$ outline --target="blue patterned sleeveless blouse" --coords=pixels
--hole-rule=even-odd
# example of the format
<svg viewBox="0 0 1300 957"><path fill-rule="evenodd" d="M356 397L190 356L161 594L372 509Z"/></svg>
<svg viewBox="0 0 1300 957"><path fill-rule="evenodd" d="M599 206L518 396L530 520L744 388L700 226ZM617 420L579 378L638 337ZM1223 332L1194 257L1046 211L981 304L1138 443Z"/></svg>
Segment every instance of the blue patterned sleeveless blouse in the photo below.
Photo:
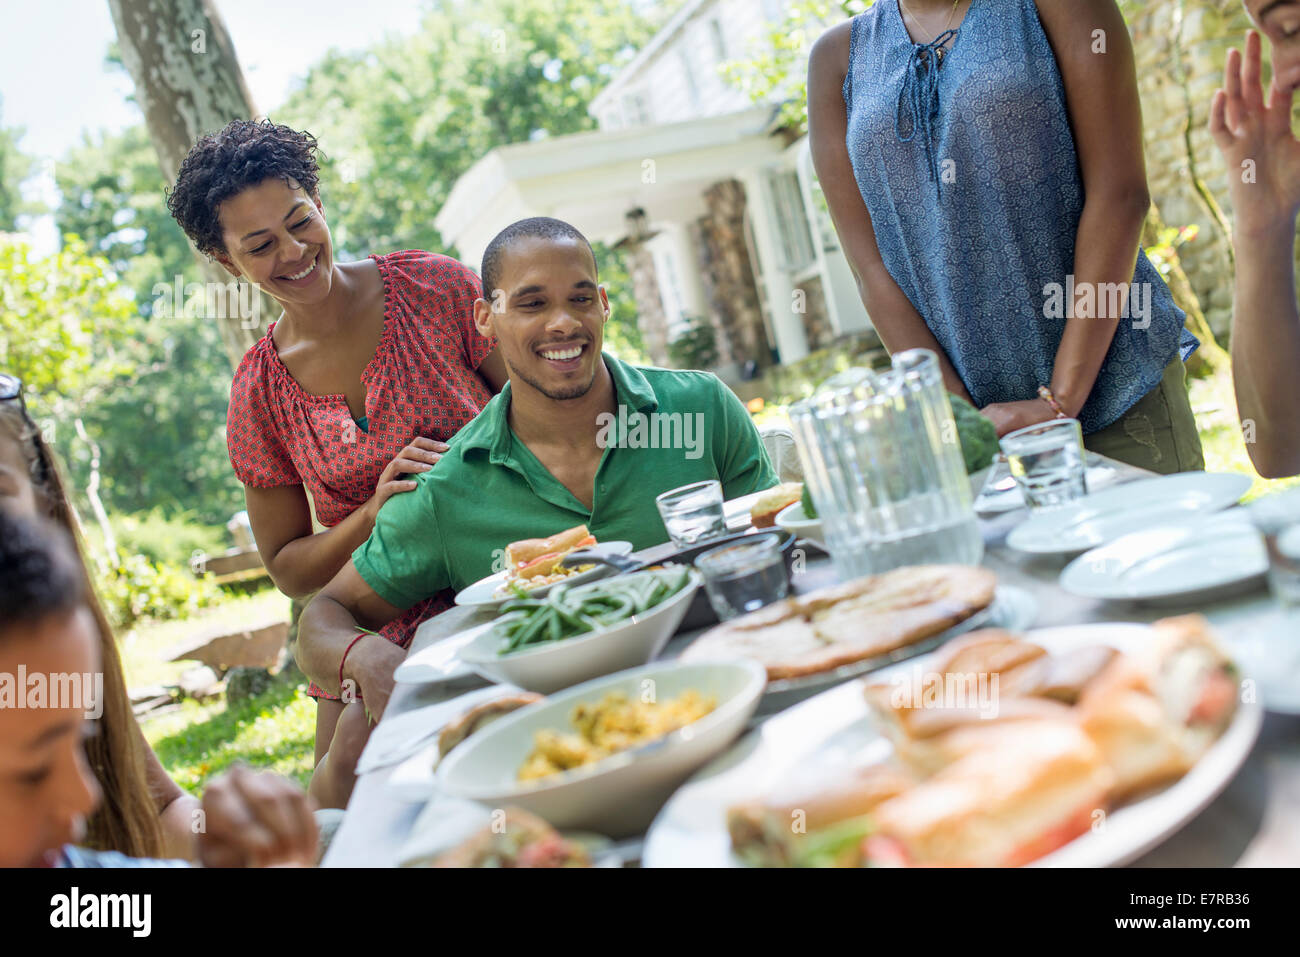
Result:
<svg viewBox="0 0 1300 957"><path fill-rule="evenodd" d="M852 21L848 69L842 93L847 109L847 146L855 177L872 221L884 265L934 333L978 406L1034 398L1038 386L1049 382L1070 307L1076 236L1084 201L1083 183L1060 72L1033 0L974 0L937 69L932 45L917 44L909 36L896 0L880 0ZM1130 318L1121 320L1092 392L1079 416L1085 433L1111 425L1156 385L1175 353L1186 359L1199 344L1183 327L1185 317L1152 262L1139 250Z"/></svg>

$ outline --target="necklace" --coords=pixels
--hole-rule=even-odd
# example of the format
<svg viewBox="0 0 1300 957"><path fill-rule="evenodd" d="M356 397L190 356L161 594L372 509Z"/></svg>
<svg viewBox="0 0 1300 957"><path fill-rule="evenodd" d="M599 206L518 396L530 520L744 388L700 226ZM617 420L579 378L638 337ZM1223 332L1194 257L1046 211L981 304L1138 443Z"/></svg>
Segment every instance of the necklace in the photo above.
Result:
<svg viewBox="0 0 1300 957"><path fill-rule="evenodd" d="M903 10L921 32L925 33L927 32L924 27L916 16L906 5L902 0L898 0ZM950 27L958 6L961 0L954 0L953 6L948 17L944 27L940 34L947 31ZM941 61L947 52L944 48L939 48L936 52L937 59ZM929 36L927 44L932 43L939 34Z"/></svg>

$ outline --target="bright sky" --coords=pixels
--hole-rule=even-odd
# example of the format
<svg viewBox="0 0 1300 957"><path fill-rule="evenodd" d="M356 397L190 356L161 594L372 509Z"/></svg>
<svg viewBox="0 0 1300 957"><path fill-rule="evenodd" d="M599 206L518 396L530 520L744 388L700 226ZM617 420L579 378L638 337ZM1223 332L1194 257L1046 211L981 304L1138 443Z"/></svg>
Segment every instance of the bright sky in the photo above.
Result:
<svg viewBox="0 0 1300 957"><path fill-rule="evenodd" d="M56 160L87 131L122 128L142 120L140 112L124 98L131 92L131 82L122 72L105 68L105 54L116 35L106 0L0 0L0 124L27 129L19 148L42 159ZM367 46L390 33L407 33L416 27L424 4L419 0L213 0L230 33L256 105L265 112L282 103L292 83L329 49L354 50ZM39 248L52 249L55 239L51 222L36 223L32 231ZM50 200L53 181L45 174L28 189L35 196Z"/></svg>

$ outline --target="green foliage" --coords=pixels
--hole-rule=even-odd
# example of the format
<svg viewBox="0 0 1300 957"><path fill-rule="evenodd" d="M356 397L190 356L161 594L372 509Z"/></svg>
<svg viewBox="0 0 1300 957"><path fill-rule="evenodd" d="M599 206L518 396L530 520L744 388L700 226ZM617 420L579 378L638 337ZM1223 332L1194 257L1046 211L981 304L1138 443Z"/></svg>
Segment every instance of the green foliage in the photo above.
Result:
<svg viewBox="0 0 1300 957"><path fill-rule="evenodd" d="M222 590L208 579L198 579L187 569L154 562L140 554L124 554L119 565L100 576L97 587L105 612L115 629L127 628L144 619L162 620L189 617L202 608L217 604L222 598Z"/></svg>
<svg viewBox="0 0 1300 957"><path fill-rule="evenodd" d="M992 422L969 403L952 393L948 394L957 430L967 473L973 474L989 466L1000 450L996 429Z"/></svg>
<svg viewBox="0 0 1300 957"><path fill-rule="evenodd" d="M336 245L353 256L413 247L449 253L433 222L458 177L493 147L593 129L596 122L586 110L590 100L653 34L654 25L622 0L483 0L472 5L454 0L434 0L417 32L357 53L331 53L315 66L272 118L315 133L327 155L322 164L321 189Z"/></svg>
<svg viewBox="0 0 1300 957"><path fill-rule="evenodd" d="M719 357L717 346L716 332L712 323L701 317L690 317L690 327L667 345L670 359L677 368L686 369L708 369L717 364Z"/></svg>
<svg viewBox="0 0 1300 957"><path fill-rule="evenodd" d="M225 528L201 523L193 511L169 515L161 508L156 507L148 511L131 514L111 513L109 519L119 551L123 554L139 555L155 563L186 568L196 552L221 552L229 547L228 534ZM92 548L102 552L102 538L97 528L88 527L86 531L88 543Z"/></svg>
<svg viewBox="0 0 1300 957"><path fill-rule="evenodd" d="M128 373L133 364L128 353L136 325L132 299L106 259L92 254L77 236L66 237L63 250L46 258L35 258L29 244L18 236L0 236L0 367L25 382L28 404L35 416L52 415L59 417L81 405L120 374Z"/></svg>
<svg viewBox="0 0 1300 957"><path fill-rule="evenodd" d="M176 514L192 509L202 523L221 525L242 506L242 491L227 462L224 427L231 370L215 322L170 314L176 310L153 308L157 300L171 304L173 287L203 280L183 233L165 209L165 183L144 125L89 139L68 154L56 174L62 198L55 217L62 232L79 234L97 254L111 262L133 294L136 323L132 367L83 408L82 419L102 450L103 496L110 509L131 513L161 507ZM64 445L74 486L83 487L88 478L89 456L84 446Z"/></svg>
<svg viewBox="0 0 1300 957"><path fill-rule="evenodd" d="M181 276L183 283L203 279L184 235L167 210L165 202L165 182L145 125L141 124L119 132L84 136L82 144L70 150L56 167L55 179L62 198L54 214L61 233L81 236L95 253L107 259L134 293L140 315L151 316L155 284L171 285Z"/></svg>
<svg viewBox="0 0 1300 957"><path fill-rule="evenodd" d="M747 57L724 64L722 70L723 77L744 92L756 103L781 102L779 125L801 135L807 128L807 60L812 44L824 30L840 20L852 17L868 8L874 0L796 0L787 7L785 20L771 25L767 33L755 42Z"/></svg>
<svg viewBox="0 0 1300 957"><path fill-rule="evenodd" d="M198 523L221 526L243 506L243 494L227 458L224 425L229 396L230 371L214 321L156 316L144 324L139 347L142 355L133 375L122 377L83 413L87 429L97 437L101 449L104 501L119 512L140 512L159 508L172 515L191 513ZM77 484L84 483L88 466L84 450L79 448L69 468Z"/></svg>
<svg viewBox="0 0 1300 957"><path fill-rule="evenodd" d="M640 365L650 365L641 331L636 321L637 309L631 281L622 252L595 241L593 248L599 269L599 280L605 288L610 301L611 315L605 326L603 349L623 361Z"/></svg>
<svg viewBox="0 0 1300 957"><path fill-rule="evenodd" d="M17 229L18 216L40 211L33 205L21 197L21 186L33 173L34 161L19 150L19 143L24 133L23 128L5 128L0 125L0 232L13 231Z"/></svg>

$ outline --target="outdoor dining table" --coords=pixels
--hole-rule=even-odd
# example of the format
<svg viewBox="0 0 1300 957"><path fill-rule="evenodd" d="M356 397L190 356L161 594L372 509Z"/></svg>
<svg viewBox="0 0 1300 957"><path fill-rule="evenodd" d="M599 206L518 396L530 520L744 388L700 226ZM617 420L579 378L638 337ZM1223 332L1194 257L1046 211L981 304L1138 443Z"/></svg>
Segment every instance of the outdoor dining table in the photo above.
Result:
<svg viewBox="0 0 1300 957"><path fill-rule="evenodd" d="M1300 866L1300 716L1267 712L1257 743L1239 771L1214 801L1177 832L1131 863L1137 867ZM1028 515L1023 508L980 521L986 547L983 565L997 573L1000 585L1016 587L1031 594L1038 604L1035 628L1102 622L1148 622L1183 613L1204 613L1228 645L1273 611L1273 598L1262 586L1249 594L1211 604L1191 602L1183 606L1137 604L1086 599L1065 592L1057 580L1068 559L1021 554L1005 545L1006 534ZM324 867L394 866L423 806L394 794L388 785L394 766L376 768L359 776L344 818L322 862ZM411 653L493 617L473 608L456 607L423 623L413 638ZM435 702L446 695L435 685L397 684L376 733L392 718ZM810 548L805 566L792 577L795 592L807 592L838 581L829 557ZM1151 473L1109 460L1120 484L1151 477ZM700 631L678 633L660 657L674 658ZM640 554L652 559L671 550L667 544Z"/></svg>

